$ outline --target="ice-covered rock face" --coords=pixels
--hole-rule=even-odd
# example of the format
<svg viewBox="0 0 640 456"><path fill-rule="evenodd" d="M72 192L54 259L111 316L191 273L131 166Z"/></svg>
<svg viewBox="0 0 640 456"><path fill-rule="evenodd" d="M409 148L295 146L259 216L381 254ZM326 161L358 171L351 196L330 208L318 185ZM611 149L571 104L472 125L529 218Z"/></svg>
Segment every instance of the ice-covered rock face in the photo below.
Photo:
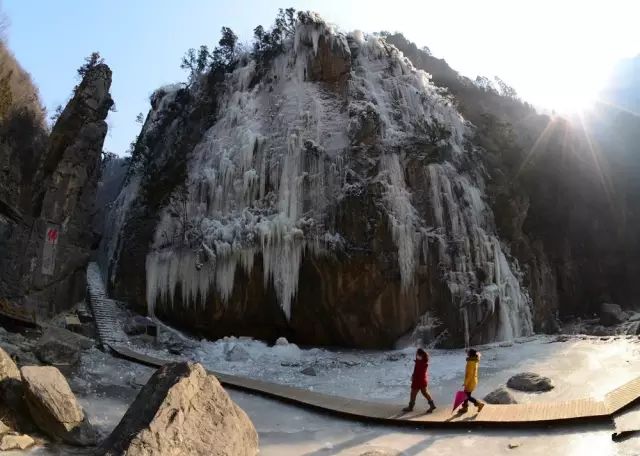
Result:
<svg viewBox="0 0 640 456"><path fill-rule="evenodd" d="M448 97L394 47L379 38L356 32L347 36L334 31L315 15L303 15L286 52L275 58L266 74L254 86L256 63L247 58L226 80L217 120L189 156L186 187L175 192L169 205L162 211L146 261L147 304L152 315L157 303L169 304L179 298L182 307L204 307L213 295L232 307L239 267L249 276L260 260L265 290L272 289L287 320L292 318L297 306L314 305L296 301L297 292L308 285L299 281L303 258L348 254L355 243L336 216L336 210L346 199L361 198L362 206L370 202L384 213L386 220L362 220L362 231L368 233L376 223L386 225L395 246L401 294L420 301L419 282L431 281L446 291L428 296L441 302L419 302L415 308L449 313L450 330L462 333L466 344L495 339L509 339L532 332L529 298L521 286L517 272L495 234L492 211L484 202L482 170L461 171L476 152L466 138L469 127ZM408 330L402 325L391 332ZM364 307L375 303L357 303Z"/></svg>

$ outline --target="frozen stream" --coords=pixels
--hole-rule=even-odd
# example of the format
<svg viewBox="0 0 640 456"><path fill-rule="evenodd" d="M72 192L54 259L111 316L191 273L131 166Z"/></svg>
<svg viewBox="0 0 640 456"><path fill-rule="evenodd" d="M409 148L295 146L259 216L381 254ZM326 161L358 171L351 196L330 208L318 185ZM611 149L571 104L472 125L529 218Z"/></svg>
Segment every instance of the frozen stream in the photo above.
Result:
<svg viewBox="0 0 640 456"><path fill-rule="evenodd" d="M200 362L212 370L305 388L340 396L402 404L407 400L409 378L413 368L414 348L392 351L366 351L313 349L300 349L294 344L271 347L257 340L226 338L213 342L195 342L192 350L186 350L183 355ZM566 340L553 336L537 336L506 344L493 344L478 348L482 353L478 396L483 396L506 382L511 375L519 372L530 371L552 378L557 386L553 391L540 395L514 393L519 401L551 401L589 396L600 398L609 391L640 375L640 344L636 336L602 339L598 337L578 336ZM459 350L430 350L430 389L437 402L447 404L462 384L465 362L465 352ZM173 357L167 350L146 350L160 357ZM231 361L235 355L241 357L245 352L249 359L242 361ZM315 376L302 374L306 368L314 368Z"/></svg>
<svg viewBox="0 0 640 456"><path fill-rule="evenodd" d="M551 429L524 430L428 430L366 424L332 417L245 393L230 390L231 397L249 414L259 433L261 456L359 455L372 450L386 450L386 454L417 455L421 454L454 455L469 453L476 455L522 454L531 455L640 455L640 439L633 438L621 443L611 441L612 428L604 424L593 426L562 426ZM217 370L276 381L340 395L395 402L400 406L405 404L413 349L383 352L333 351L322 349L301 350L293 345L269 347L257 341L228 339L215 342L196 343L190 356ZM512 373L528 370L550 376L558 385L552 392L536 395L517 395L519 400L542 401L602 394L640 374L640 339L632 338L602 340L598 338L574 339L564 342L553 342L555 338L537 337L528 341L507 346L488 346L484 348L478 397L503 383ZM92 350L84 354L80 367L71 373L70 383L93 423L105 434L115 426L138 391L152 373L152 369L113 358L97 350ZM451 394L461 382L465 359L461 350L431 350L431 385L437 401L444 407L448 407ZM250 355L248 361L226 361L227 352L237 344ZM30 454L89 454L66 448L39 448ZM314 366L317 376L303 375L300 370ZM518 448L510 449L509 444L517 444Z"/></svg>

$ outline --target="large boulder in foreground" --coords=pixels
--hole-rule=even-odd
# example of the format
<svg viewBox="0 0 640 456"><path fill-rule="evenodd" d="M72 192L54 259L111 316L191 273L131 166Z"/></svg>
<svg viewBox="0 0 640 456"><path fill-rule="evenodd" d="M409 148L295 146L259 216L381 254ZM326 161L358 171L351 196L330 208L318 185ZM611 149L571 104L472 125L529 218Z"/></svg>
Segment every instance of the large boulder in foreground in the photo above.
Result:
<svg viewBox="0 0 640 456"><path fill-rule="evenodd" d="M600 323L604 326L613 326L624 322L628 320L628 315L622 309L620 305L608 303L602 303L600 310Z"/></svg>
<svg viewBox="0 0 640 456"><path fill-rule="evenodd" d="M0 451L20 450L24 450L34 445L35 443L34 439L27 435L22 435L15 433L10 433L2 436L0 440Z"/></svg>
<svg viewBox="0 0 640 456"><path fill-rule="evenodd" d="M550 378L541 376L537 374L529 372L513 375L508 381L506 385L510 388L521 391L530 392L544 392L549 391L554 388L554 384Z"/></svg>
<svg viewBox="0 0 640 456"><path fill-rule="evenodd" d="M96 432L86 418L82 409L71 390L66 380L57 368L50 366L30 366L21 368L24 390L25 400L34 421L39 428L53 439L59 441L63 441L72 445L89 446L96 444Z"/></svg>
<svg viewBox="0 0 640 456"><path fill-rule="evenodd" d="M258 452L258 437L253 425L245 413L233 402L215 377L207 374L201 364L183 363L170 363L157 370L139 394L111 435L103 443L95 454L104 455L149 456L153 455L232 456L255 456Z"/></svg>
<svg viewBox="0 0 640 456"><path fill-rule="evenodd" d="M503 387L500 387L495 390L491 392L484 397L484 401L490 404L517 404L517 401L511 392L507 388Z"/></svg>
<svg viewBox="0 0 640 456"><path fill-rule="evenodd" d="M24 432L31 432L34 428L29 412L23 401L23 389L20 372L17 366L8 354L0 347L0 414L7 425L14 429L18 429Z"/></svg>
<svg viewBox="0 0 640 456"><path fill-rule="evenodd" d="M6 387L15 386L16 383L20 383L21 379L20 372L15 363L4 349L0 348L0 392L3 392L8 388Z"/></svg>

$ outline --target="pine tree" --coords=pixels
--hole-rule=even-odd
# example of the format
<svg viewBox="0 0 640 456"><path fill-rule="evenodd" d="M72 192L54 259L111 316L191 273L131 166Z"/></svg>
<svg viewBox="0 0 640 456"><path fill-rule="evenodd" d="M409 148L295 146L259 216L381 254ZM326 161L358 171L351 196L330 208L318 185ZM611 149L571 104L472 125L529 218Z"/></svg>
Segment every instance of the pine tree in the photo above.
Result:
<svg viewBox="0 0 640 456"><path fill-rule="evenodd" d="M98 65L104 63L104 59L101 57L99 52L92 52L89 56L85 58L85 63L76 71L81 79L92 69Z"/></svg>

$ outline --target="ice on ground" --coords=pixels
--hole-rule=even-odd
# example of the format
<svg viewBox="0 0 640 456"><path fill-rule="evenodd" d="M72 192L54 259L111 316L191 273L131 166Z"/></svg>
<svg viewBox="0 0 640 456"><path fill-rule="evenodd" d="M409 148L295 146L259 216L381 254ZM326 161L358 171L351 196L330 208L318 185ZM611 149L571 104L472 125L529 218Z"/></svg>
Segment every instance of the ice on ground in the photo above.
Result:
<svg viewBox="0 0 640 456"><path fill-rule="evenodd" d="M606 425L559 426L542 430L496 430L484 429L462 430L431 430L366 424L332 417L246 393L229 390L232 399L249 415L259 434L261 456L359 456L366 451L381 450L396 451L402 456L438 454L458 456L467 452L477 456L526 454L530 455L561 456L637 456L640 452L640 439L630 439L621 443L611 441L612 426ZM391 401L403 406L406 399L412 365L413 349L373 352L298 348L293 344L272 347L254 340L229 337L216 342L192 342L191 356L211 369L279 382L344 396ZM553 337L535 337L521 343L481 346L482 356L479 396L506 381L512 373L529 370L550 376L559 385L552 392L536 395L518 394L518 400L550 400L600 394L640 374L637 358L640 353L640 338L603 339L597 338L572 339L557 343ZM91 421L104 436L115 427L138 392L152 374L154 369L114 358L93 348L83 353L80 365L68 376L70 385ZM465 357L461 350L431 350L431 387L442 407L448 405L450 393L461 384ZM53 445L31 449L26 455L89 455L90 450ZM251 356L247 362L225 362L225 351L234 346L242 347ZM317 377L305 376L299 372L309 366L314 366ZM161 349L146 348L158 356L170 357ZM514 450L508 447L515 442L520 446Z"/></svg>
<svg viewBox="0 0 640 456"><path fill-rule="evenodd" d="M360 399L401 404L407 400L415 348L385 351L337 350L322 348L300 348L294 344L270 346L266 343L248 338L227 337L216 341L193 341L182 355L200 363L214 371L243 376L303 388L334 395ZM596 337L578 336L560 339L554 336L536 336L518 340L514 343L498 343L479 347L482 356L477 396L482 397L507 382L508 378L517 373L531 371L550 378L557 384L553 391L542 394L513 393L519 402L582 398L588 396L600 399L608 392L640 375L640 363L634 362L640 354L640 339L631 336L607 340ZM464 349L448 350L430 350L429 387L434 398L441 403L448 403L462 384L465 364ZM242 347L249 355L248 360L240 362L227 361L227 353L235 347ZM167 351L152 351L148 353L161 357L173 357ZM308 367L313 367L317 376L308 376L301 372Z"/></svg>

